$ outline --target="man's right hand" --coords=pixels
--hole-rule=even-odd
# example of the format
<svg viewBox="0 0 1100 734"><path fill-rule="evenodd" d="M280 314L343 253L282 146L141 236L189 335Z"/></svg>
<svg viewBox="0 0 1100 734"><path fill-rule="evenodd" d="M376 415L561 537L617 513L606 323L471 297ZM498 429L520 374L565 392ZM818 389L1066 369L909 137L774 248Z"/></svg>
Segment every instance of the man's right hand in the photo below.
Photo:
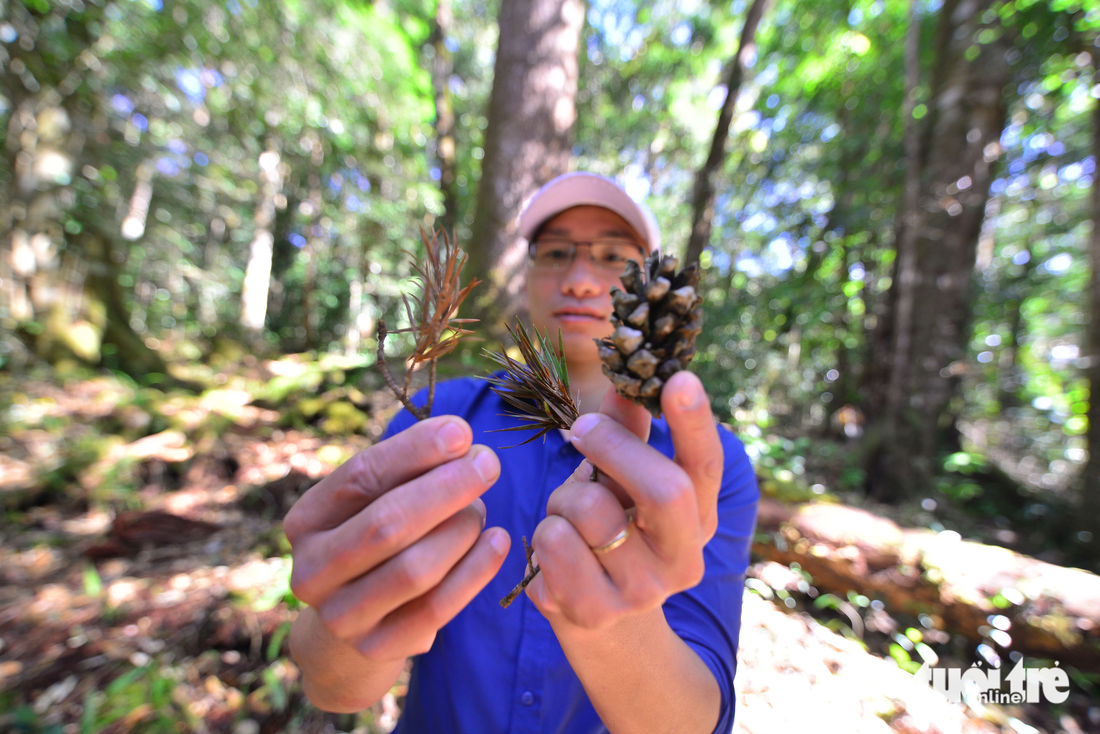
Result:
<svg viewBox="0 0 1100 734"><path fill-rule="evenodd" d="M423 420L394 436L357 454L304 494L286 516L283 527L293 550L292 590L297 597L311 606L326 629L369 661L384 665L429 650L439 629L462 610L501 568L511 541L503 528L483 529L486 509L479 497L497 480L501 468L495 453L486 446L473 446L470 425L454 415Z"/></svg>

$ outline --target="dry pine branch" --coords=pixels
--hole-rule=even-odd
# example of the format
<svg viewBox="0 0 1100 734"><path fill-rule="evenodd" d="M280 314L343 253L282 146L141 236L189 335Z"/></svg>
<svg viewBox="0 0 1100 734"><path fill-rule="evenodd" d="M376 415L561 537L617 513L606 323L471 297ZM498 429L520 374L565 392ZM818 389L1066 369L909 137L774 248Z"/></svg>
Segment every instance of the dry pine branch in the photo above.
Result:
<svg viewBox="0 0 1100 734"><path fill-rule="evenodd" d="M403 299L411 327L389 331L383 319L378 322L377 362L387 385L408 411L421 420L430 417L434 396L437 360L452 351L462 338L474 333L462 326L478 320L454 318L459 307L471 291L480 281L475 279L463 288L460 283L461 273L467 261L467 256L443 230L442 237L433 230L430 239L422 228L421 235L426 251L425 261L419 261L408 252L420 281L420 288L416 303L417 319L406 295ZM412 355L408 358L403 384L399 386L393 376L385 359L384 348L387 335L408 332L415 333L415 345ZM409 393L412 373L425 364L429 365L428 397L423 408L413 405Z"/></svg>

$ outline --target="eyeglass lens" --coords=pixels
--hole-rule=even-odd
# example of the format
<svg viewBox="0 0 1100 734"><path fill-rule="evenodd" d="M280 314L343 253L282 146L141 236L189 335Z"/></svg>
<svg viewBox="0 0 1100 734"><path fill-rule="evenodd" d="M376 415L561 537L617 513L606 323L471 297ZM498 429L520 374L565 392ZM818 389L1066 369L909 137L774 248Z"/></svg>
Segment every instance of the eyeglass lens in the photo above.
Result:
<svg viewBox="0 0 1100 734"><path fill-rule="evenodd" d="M621 239L605 239L588 242L578 242L562 238L540 238L532 248L533 265L537 268L551 270L567 269L574 261L579 245L589 246L589 260L600 269L609 272L621 273L625 267L626 262L631 259L638 261L642 259L641 249L634 241Z"/></svg>

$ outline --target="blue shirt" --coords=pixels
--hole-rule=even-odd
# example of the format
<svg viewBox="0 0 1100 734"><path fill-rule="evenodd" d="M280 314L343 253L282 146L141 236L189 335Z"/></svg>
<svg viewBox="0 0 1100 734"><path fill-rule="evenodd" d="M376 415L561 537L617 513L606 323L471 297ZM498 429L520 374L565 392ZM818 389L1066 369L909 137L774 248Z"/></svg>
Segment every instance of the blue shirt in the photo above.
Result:
<svg viewBox="0 0 1100 734"><path fill-rule="evenodd" d="M584 457L556 431L523 446L504 449L530 437L524 432L488 433L493 430L518 424L518 420L499 415L509 409L482 379L464 378L438 384L432 415L454 414L463 418L472 426L474 442L494 448L501 462L501 476L482 497L487 509L487 526L502 526L510 533L513 545L501 570L473 601L438 633L431 650L415 658L405 707L396 731L402 734L593 734L606 731L547 621L523 593L505 610L498 603L525 574L526 561L519 537L530 537L545 515L549 494L569 478ZM724 428L719 428L726 463L718 503L718 530L704 550L706 575L698 586L668 598L663 607L668 625L706 662L721 690L721 712L716 732L730 732L734 717L734 682L743 590L759 495L753 470L740 441ZM674 452L667 424L662 418L653 422L648 443L671 458ZM404 409L388 425L384 439L412 425L416 419ZM417 406L425 404L423 390L413 398Z"/></svg>

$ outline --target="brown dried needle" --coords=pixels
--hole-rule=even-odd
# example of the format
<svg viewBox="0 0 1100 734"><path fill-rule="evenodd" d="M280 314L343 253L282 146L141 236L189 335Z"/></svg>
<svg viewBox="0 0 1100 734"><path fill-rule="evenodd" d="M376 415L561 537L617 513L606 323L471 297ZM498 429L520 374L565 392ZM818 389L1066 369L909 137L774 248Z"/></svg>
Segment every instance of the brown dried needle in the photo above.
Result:
<svg viewBox="0 0 1100 734"><path fill-rule="evenodd" d="M426 251L425 259L419 262L412 253L408 253L420 281L420 288L416 301L418 318L414 318L408 297L402 296L411 326L401 330L388 330L383 319L378 322L377 362L387 385L408 411L420 421L430 417L434 398L437 360L452 351L462 338L474 333L461 326L478 320L454 318L458 309L469 293L480 281L475 279L464 287L460 287L460 277L468 257L444 231L440 234L433 230L430 239L421 227L421 235ZM415 334L415 347L407 362L403 384L399 387L385 359L384 347L387 334L411 332ZM428 395L424 407L420 408L412 403L409 394L412 373L425 364L429 364Z"/></svg>

